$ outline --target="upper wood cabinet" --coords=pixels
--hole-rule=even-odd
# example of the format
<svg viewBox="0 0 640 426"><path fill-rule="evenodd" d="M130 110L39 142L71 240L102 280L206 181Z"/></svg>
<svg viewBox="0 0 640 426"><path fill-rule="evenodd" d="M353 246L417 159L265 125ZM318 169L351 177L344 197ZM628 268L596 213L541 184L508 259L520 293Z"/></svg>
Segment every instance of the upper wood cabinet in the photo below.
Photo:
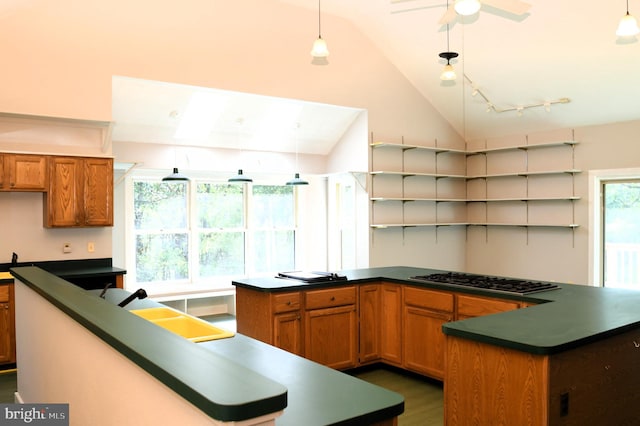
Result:
<svg viewBox="0 0 640 426"><path fill-rule="evenodd" d="M108 158L56 157L51 157L49 165L49 190L45 194L45 227L76 227L113 226L113 160Z"/></svg>
<svg viewBox="0 0 640 426"><path fill-rule="evenodd" d="M47 185L47 156L23 154L0 154L0 191L30 191L41 192L46 191Z"/></svg>

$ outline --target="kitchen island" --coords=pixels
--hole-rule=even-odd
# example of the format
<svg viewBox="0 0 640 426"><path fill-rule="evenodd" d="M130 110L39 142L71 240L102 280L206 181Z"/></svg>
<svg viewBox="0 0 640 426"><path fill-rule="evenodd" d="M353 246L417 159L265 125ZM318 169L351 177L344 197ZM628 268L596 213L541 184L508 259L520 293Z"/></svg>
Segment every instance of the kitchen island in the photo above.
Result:
<svg viewBox="0 0 640 426"><path fill-rule="evenodd" d="M318 352L313 323L317 321L316 298L353 288L358 297L354 303L350 297L334 298L332 307L324 308L325 317L339 312L330 310L354 305L355 315L348 309L341 310L340 331L348 327L350 315L359 318L359 326L345 337L356 339L357 357L351 357L347 344L341 359L350 361L350 367L379 361L444 380L445 424L529 424L533 425L606 424L637 424L640 397L634 390L640 367L640 293L627 290L598 288L557 283L557 289L526 295L495 293L480 289L459 287L431 282L418 282L410 278L444 271L405 267L388 267L341 271L348 279L340 282L307 283L272 277L236 281L238 330L257 338L287 345L314 359L318 356L329 364L336 359ZM461 310L474 298L485 301L486 315L472 318ZM415 303L417 293L432 297L433 305ZM273 315L272 328L262 327L264 315ZM284 314L298 325L279 326ZM489 308L498 302L507 308L496 314ZM244 308L243 298L251 298L253 310ZM417 354L423 356L425 368L411 358ZM433 332L436 325L442 332L438 337ZM290 343L297 337L301 343ZM385 291L393 296L385 299ZM426 319L415 322L418 316Z"/></svg>
<svg viewBox="0 0 640 426"><path fill-rule="evenodd" d="M71 425L143 425L147 424L268 425L393 425L397 416L403 412L404 403L401 395L319 365L242 335L195 344L117 306L129 292L117 289L108 289L106 300L99 298L95 291L86 291L37 267L20 267L10 269L15 278L16 296L18 365L18 399L22 402L69 402ZM156 302L146 299L132 302L127 308L133 309L157 306Z"/></svg>

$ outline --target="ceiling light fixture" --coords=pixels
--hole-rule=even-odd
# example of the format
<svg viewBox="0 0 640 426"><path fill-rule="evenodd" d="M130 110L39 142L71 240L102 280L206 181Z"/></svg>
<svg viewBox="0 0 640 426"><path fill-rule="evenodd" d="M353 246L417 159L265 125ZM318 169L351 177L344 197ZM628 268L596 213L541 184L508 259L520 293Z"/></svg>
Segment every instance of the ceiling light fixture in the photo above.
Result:
<svg viewBox="0 0 640 426"><path fill-rule="evenodd" d="M286 182L286 185L292 186L304 185L308 185L308 182L300 178L300 174L296 172L293 179ZM296 169L298 169L298 141L297 132L301 126L297 122L295 128L296 131L294 135L295 149L295 157Z"/></svg>
<svg viewBox="0 0 640 426"><path fill-rule="evenodd" d="M188 177L180 173L179 172L177 167L173 167L173 172L169 175L163 178L162 181L168 182L177 181L189 181Z"/></svg>
<svg viewBox="0 0 640 426"><path fill-rule="evenodd" d="M455 3L454 8L457 13L461 15L466 16L472 15L478 12L481 7L481 4L479 0L456 0Z"/></svg>
<svg viewBox="0 0 640 426"><path fill-rule="evenodd" d="M450 51L449 42L449 25L448 22L446 26L447 40L447 51L439 53L439 57L447 60L447 62L439 78L444 81L453 81L457 78L455 71L453 67L450 63L451 59L457 58L460 55L456 52ZM447 6L448 8L448 1Z"/></svg>
<svg viewBox="0 0 640 426"><path fill-rule="evenodd" d="M491 112L502 113L512 111L516 111L518 116L522 116L525 109L544 107L546 112L551 112L551 105L556 104L565 104L570 102L570 99L565 97L553 100L549 100L542 102L503 108L497 107L479 87L464 73L464 79L467 80L473 89L472 96L474 91L476 96L480 96L483 100L485 104L487 113Z"/></svg>
<svg viewBox="0 0 640 426"><path fill-rule="evenodd" d="M249 177L244 175L242 169L238 169L238 174L228 179L228 183L249 183L254 181ZM243 118L239 118L235 121L238 127L236 131L236 145L240 146L240 155L242 155L242 145L240 142L240 128L243 123Z"/></svg>
<svg viewBox="0 0 640 426"><path fill-rule="evenodd" d="M311 63L315 65L328 65L328 60L329 52L325 41L321 35L321 19L320 0L318 0L318 38L314 41L312 49L311 54L313 58Z"/></svg>
<svg viewBox="0 0 640 426"><path fill-rule="evenodd" d="M616 33L617 37L632 37L640 33L640 29L637 22L636 18L629 14L628 0L627 0L626 4L627 6L626 13L621 19L618 26Z"/></svg>

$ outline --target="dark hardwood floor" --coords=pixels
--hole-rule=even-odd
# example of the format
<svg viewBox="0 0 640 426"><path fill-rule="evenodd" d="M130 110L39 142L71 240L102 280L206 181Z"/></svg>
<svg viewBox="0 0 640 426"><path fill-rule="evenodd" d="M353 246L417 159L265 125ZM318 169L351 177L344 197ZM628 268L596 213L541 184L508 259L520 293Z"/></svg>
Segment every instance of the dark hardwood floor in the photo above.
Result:
<svg viewBox="0 0 640 426"><path fill-rule="evenodd" d="M398 426L438 426L443 425L443 387L441 382L429 379L400 370L384 366L376 366L350 372L354 376L366 381L396 392L402 394L405 399L405 411L398 419Z"/></svg>
<svg viewBox="0 0 640 426"><path fill-rule="evenodd" d="M17 390L17 375L15 369L0 371L0 403L14 403L14 394Z"/></svg>

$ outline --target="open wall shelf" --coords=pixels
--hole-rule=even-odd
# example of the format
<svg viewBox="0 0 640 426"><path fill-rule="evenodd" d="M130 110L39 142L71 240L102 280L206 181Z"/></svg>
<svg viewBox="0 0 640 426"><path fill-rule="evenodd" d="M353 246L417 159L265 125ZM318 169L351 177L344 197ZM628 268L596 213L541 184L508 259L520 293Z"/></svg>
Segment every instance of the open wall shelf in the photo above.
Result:
<svg viewBox="0 0 640 426"><path fill-rule="evenodd" d="M576 228L574 203L581 198L575 194L575 175L582 171L575 168L575 147L580 143L572 139L549 142L467 150L399 143L370 142L370 200L371 204L370 225L371 229L452 226Z"/></svg>

